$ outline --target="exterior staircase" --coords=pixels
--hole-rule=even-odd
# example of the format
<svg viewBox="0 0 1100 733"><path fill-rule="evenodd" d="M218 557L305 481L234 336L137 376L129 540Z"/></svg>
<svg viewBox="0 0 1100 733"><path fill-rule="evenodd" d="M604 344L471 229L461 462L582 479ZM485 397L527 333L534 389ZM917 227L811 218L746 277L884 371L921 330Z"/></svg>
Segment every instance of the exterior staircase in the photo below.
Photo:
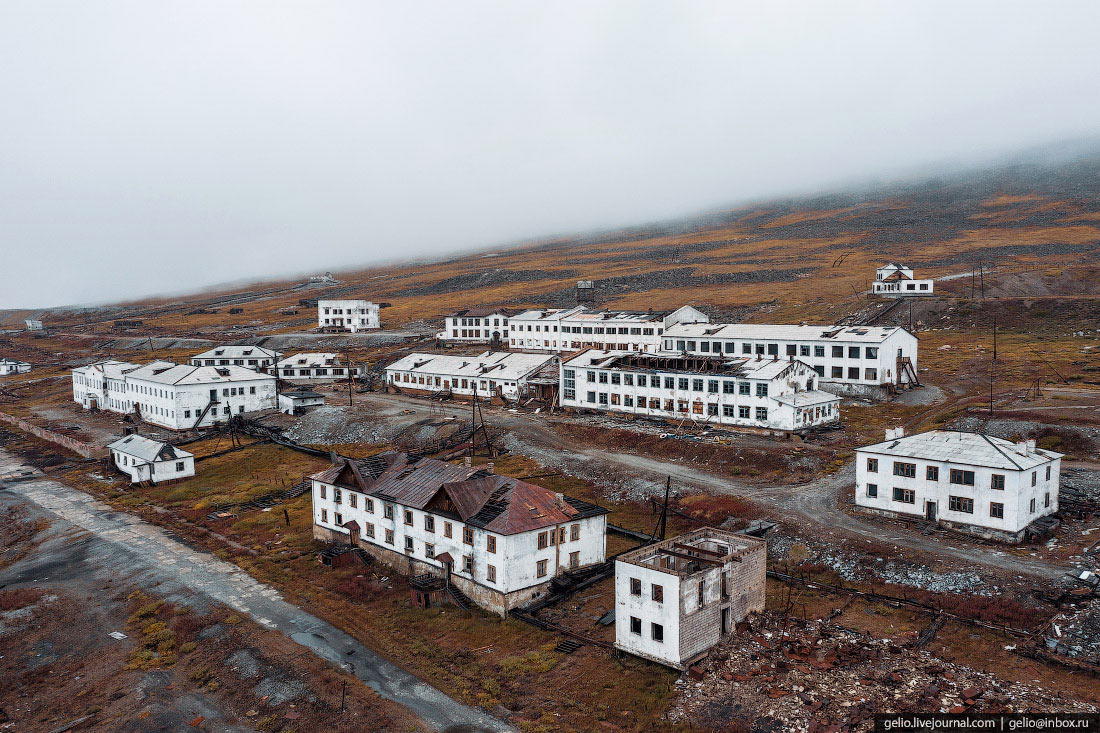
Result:
<svg viewBox="0 0 1100 733"><path fill-rule="evenodd" d="M471 610L475 605L473 601L464 593L458 588L452 584L447 584L446 588L447 592L450 597L458 607L464 610Z"/></svg>

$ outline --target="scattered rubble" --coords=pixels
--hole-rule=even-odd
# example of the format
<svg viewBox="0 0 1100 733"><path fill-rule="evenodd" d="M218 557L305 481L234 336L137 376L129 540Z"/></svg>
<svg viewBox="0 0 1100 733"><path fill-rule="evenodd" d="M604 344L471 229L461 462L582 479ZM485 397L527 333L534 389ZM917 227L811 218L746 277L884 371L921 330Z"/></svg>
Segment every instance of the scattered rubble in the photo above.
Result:
<svg viewBox="0 0 1100 733"><path fill-rule="evenodd" d="M705 728L723 728L734 718L753 721L751 730L811 731L836 726L854 730L871 730L871 715L884 712L1093 712L1095 707L1066 698L1059 693L1021 684L1003 682L989 673L941 660L928 652L908 648L917 638L879 639L820 620L805 621L769 611L741 629L677 682L678 696L668 715L670 721Z"/></svg>

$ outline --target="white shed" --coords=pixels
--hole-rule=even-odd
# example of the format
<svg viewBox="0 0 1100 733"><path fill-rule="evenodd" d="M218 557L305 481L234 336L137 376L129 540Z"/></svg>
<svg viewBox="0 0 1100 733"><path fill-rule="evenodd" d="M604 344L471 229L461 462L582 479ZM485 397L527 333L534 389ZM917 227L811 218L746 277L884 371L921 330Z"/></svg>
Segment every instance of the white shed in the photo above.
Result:
<svg viewBox="0 0 1100 733"><path fill-rule="evenodd" d="M155 484L167 481L177 480L195 475L194 455L164 442L134 434L123 437L108 446L114 464L122 471L130 476L132 484L147 481Z"/></svg>

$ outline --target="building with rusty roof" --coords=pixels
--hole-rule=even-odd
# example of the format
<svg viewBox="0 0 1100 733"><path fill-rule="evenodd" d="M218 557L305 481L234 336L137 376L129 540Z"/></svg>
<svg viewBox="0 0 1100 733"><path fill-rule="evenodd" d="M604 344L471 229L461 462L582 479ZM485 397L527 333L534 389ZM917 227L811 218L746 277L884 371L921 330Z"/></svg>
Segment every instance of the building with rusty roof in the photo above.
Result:
<svg viewBox="0 0 1100 733"><path fill-rule="evenodd" d="M354 545L410 576L432 575L453 586L478 605L501 615L541 594L554 577L565 571L605 561L606 509L512 477L495 474L491 467L470 467L390 450L367 459L344 459L330 468L311 476L315 539Z"/></svg>

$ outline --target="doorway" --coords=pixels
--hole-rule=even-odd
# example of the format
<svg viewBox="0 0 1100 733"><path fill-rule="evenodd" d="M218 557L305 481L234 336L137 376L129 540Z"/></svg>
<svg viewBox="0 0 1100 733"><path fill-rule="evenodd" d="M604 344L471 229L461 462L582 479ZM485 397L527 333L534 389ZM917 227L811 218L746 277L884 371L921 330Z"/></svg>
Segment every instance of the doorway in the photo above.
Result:
<svg viewBox="0 0 1100 733"><path fill-rule="evenodd" d="M926 500L925 507L926 519L933 522L936 521L937 507L937 502Z"/></svg>

